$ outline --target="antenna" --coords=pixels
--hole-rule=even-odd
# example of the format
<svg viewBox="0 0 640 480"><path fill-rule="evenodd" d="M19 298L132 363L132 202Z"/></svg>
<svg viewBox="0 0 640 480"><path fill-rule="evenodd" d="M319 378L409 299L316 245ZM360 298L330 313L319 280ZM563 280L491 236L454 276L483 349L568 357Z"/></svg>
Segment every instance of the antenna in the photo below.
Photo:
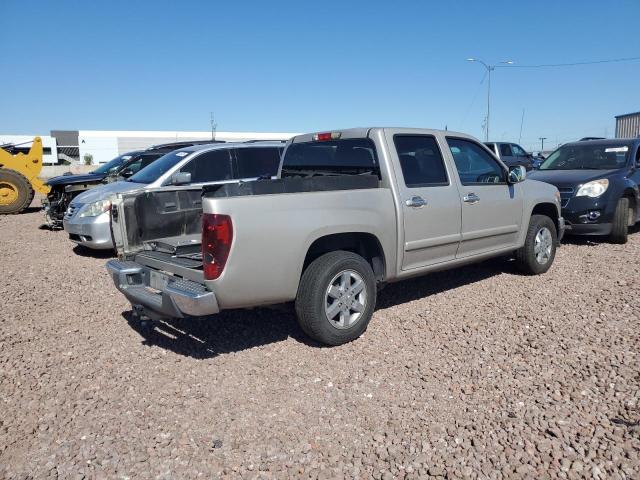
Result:
<svg viewBox="0 0 640 480"><path fill-rule="evenodd" d="M215 121L215 117L213 113L214 112L210 112L210 116L211 134L211 140L215 140L215 136L217 127L217 123Z"/></svg>
<svg viewBox="0 0 640 480"><path fill-rule="evenodd" d="M525 113L525 109L523 107L521 122L519 138L519 142L518 142L520 145L521 141L522 132L524 117Z"/></svg>

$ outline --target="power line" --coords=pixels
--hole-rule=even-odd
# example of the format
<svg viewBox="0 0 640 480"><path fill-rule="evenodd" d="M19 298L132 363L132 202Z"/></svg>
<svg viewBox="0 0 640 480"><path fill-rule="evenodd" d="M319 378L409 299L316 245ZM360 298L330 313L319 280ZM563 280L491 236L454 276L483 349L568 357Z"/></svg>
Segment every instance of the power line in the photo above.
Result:
<svg viewBox="0 0 640 480"><path fill-rule="evenodd" d="M627 58L622 58L602 60L590 61L567 63L549 64L527 65L519 65L515 64L509 65L496 65L495 68L544 68L557 67L574 66L587 65L608 63L636 61L640 60L640 57L625 57Z"/></svg>

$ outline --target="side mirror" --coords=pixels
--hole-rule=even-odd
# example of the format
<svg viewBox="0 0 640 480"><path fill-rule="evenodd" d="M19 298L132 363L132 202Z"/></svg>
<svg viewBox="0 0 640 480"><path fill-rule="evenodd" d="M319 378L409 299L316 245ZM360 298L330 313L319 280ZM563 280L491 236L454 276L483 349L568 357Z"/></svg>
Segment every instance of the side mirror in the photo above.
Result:
<svg viewBox="0 0 640 480"><path fill-rule="evenodd" d="M190 184L191 182L191 173L187 172L177 172L171 176L171 180L170 181L171 185L177 185L175 186Z"/></svg>
<svg viewBox="0 0 640 480"><path fill-rule="evenodd" d="M509 168L508 179L508 184L514 184L522 182L526 179L526 170L524 166L519 165L513 166Z"/></svg>
<svg viewBox="0 0 640 480"><path fill-rule="evenodd" d="M119 175L124 178L127 178L133 175L135 173L130 169L126 169L122 171L121 171Z"/></svg>

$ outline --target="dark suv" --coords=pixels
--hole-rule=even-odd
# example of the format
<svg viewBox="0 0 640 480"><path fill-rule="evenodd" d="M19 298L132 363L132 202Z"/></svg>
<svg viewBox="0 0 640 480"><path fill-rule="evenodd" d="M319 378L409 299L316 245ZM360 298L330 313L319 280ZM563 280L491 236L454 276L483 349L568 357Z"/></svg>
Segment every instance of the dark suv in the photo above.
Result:
<svg viewBox="0 0 640 480"><path fill-rule="evenodd" d="M555 185L561 193L562 215L565 219L567 234L586 235L608 235L612 243L623 243L627 242L628 228L640 220L640 139L611 139L582 141L565 144L553 152L529 178L549 183Z"/></svg>
<svg viewBox="0 0 640 480"><path fill-rule="evenodd" d="M210 141L190 141L161 144L150 147L145 150L128 152L117 157L87 174L67 174L49 179L45 184L51 187L46 199L42 201L47 223L51 228L61 228L64 215L72 199L81 193L100 184L130 177L162 156L178 149L200 144L222 143L218 141L208 140Z"/></svg>

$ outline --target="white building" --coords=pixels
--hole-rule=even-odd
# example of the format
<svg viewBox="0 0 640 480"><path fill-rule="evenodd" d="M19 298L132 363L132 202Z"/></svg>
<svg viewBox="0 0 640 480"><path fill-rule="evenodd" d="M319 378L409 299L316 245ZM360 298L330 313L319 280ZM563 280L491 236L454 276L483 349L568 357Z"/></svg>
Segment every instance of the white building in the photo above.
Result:
<svg viewBox="0 0 640 480"><path fill-rule="evenodd" d="M26 152L30 147L34 137L40 136L43 142L43 163L48 164L55 164L67 162L74 164L84 164L87 158L94 164L106 163L121 154L135 150L142 150L154 145L181 141L198 140L209 140L212 136L211 131L107 131L85 130L52 130L50 135L0 135L0 145L7 143L14 144L20 144L20 148ZM238 142L253 140L287 140L296 134L292 133L249 132L215 132L215 141Z"/></svg>
<svg viewBox="0 0 640 480"><path fill-rule="evenodd" d="M102 131L78 130L79 161L83 163L86 155L91 155L92 163L105 163L119 155L130 151L144 149L154 145L173 142L193 140L207 140L212 138L211 132L203 131L188 132L180 131ZM238 132L215 132L215 140L231 142L237 141L260 140L287 140L297 134L293 133Z"/></svg>

